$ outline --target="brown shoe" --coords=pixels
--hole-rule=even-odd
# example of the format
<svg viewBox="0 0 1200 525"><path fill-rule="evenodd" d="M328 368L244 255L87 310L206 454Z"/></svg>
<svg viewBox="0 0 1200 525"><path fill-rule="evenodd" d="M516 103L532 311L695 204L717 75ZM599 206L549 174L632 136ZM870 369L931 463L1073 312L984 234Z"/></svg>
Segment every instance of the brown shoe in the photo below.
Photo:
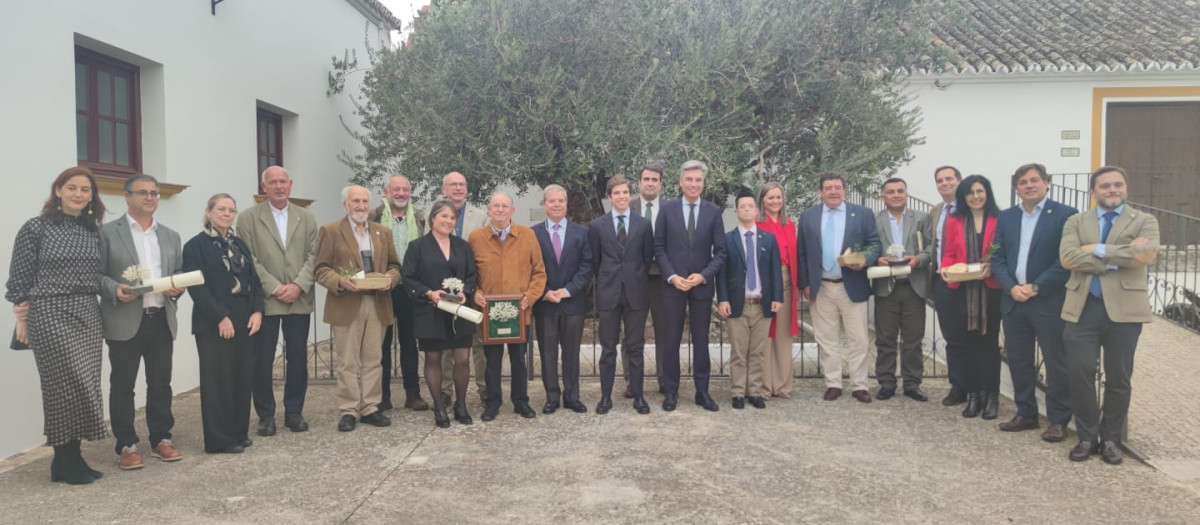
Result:
<svg viewBox="0 0 1200 525"><path fill-rule="evenodd" d="M852 396L858 401L862 403L871 403L871 397L868 391L864 390L857 390L852 392Z"/></svg>
<svg viewBox="0 0 1200 525"><path fill-rule="evenodd" d="M122 448L120 454L118 466L123 470L134 470L142 468L144 465L142 458L138 452L137 453L136 445L131 445Z"/></svg>
<svg viewBox="0 0 1200 525"><path fill-rule="evenodd" d="M834 387L831 387L826 390L824 394L823 399L827 401L834 401L838 399L842 393L842 389Z"/></svg>
<svg viewBox="0 0 1200 525"><path fill-rule="evenodd" d="M633 392L631 390L628 385L627 385L623 394L623 397L627 399L633 399L635 396Z"/></svg>
<svg viewBox="0 0 1200 525"><path fill-rule="evenodd" d="M1041 434L1041 439L1047 442L1056 443L1061 442L1065 440L1065 429L1064 425L1052 424Z"/></svg>
<svg viewBox="0 0 1200 525"><path fill-rule="evenodd" d="M157 445L152 448L151 455L165 462L174 462L182 459L183 455L173 445L169 439L164 439Z"/></svg>
<svg viewBox="0 0 1200 525"><path fill-rule="evenodd" d="M1019 415L1015 415L1010 421L999 424L998 427L1001 431L1010 432L1016 432L1041 428L1038 419L1034 418L1029 418Z"/></svg>
<svg viewBox="0 0 1200 525"><path fill-rule="evenodd" d="M406 398L404 407L415 411L424 411L429 409L429 405L422 399L420 393L406 393Z"/></svg>
<svg viewBox="0 0 1200 525"><path fill-rule="evenodd" d="M967 397L966 392L956 387L952 387L948 394L943 398L942 402L943 406L953 406L965 403L967 402Z"/></svg>

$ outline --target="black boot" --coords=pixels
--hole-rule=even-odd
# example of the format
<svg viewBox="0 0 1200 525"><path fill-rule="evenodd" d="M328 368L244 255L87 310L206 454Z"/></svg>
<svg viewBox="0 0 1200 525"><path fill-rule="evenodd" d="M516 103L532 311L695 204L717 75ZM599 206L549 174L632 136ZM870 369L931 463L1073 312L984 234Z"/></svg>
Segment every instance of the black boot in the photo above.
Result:
<svg viewBox="0 0 1200 525"><path fill-rule="evenodd" d="M435 420L435 425L440 428L450 428L450 423L444 404L435 401L433 411L432 409Z"/></svg>
<svg viewBox="0 0 1200 525"><path fill-rule="evenodd" d="M472 418L468 411L464 401L457 401L453 409L454 413L454 420L464 425L469 425L473 424Z"/></svg>
<svg viewBox="0 0 1200 525"><path fill-rule="evenodd" d="M966 406L962 412L962 417L967 418L973 418L978 416L980 412L982 403L981 394L977 392L967 393L967 402Z"/></svg>
<svg viewBox="0 0 1200 525"><path fill-rule="evenodd" d="M103 477L103 473L91 468L82 457L81 448L81 442L78 440L74 440L68 445L72 447L72 452L78 459L84 470L95 479L99 479Z"/></svg>
<svg viewBox="0 0 1200 525"><path fill-rule="evenodd" d="M995 420L998 416L998 400L999 396L997 392L988 392L983 394L983 407L981 417L985 420Z"/></svg>
<svg viewBox="0 0 1200 525"><path fill-rule="evenodd" d="M73 450L71 444L54 447L55 454L51 466L51 481L56 482L65 482L72 485L89 484L95 480L84 467L82 462ZM78 442L74 442L77 447Z"/></svg>

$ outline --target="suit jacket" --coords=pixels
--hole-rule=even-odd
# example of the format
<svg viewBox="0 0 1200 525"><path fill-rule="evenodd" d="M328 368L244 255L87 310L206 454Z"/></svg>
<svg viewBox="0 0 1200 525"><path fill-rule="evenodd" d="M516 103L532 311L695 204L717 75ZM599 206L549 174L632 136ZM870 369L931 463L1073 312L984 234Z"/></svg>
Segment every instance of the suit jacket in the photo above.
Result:
<svg viewBox="0 0 1200 525"><path fill-rule="evenodd" d="M1131 245L1132 240L1141 237L1149 239L1147 246L1157 248L1159 244L1159 230L1157 221L1153 215L1127 206L1115 221L1105 244L1105 255L1103 259L1082 251L1081 246L1099 243L1100 236L1098 208L1071 216L1065 223L1059 252L1062 266L1070 270L1071 274L1065 286L1066 290L1061 319L1072 322L1078 321L1087 298L1092 278L1099 278L1106 312L1113 322L1149 322L1153 319L1148 300L1148 271L1145 263L1136 260L1149 254L1143 249L1138 249ZM1107 270L1109 263L1117 266L1116 270Z"/></svg>
<svg viewBox="0 0 1200 525"><path fill-rule="evenodd" d="M528 227L513 223L505 241L501 243L489 224L472 232L468 239L475 256L478 269L477 292L486 295L523 293L528 305L534 305L545 291L546 272L539 244L532 230Z"/></svg>
<svg viewBox="0 0 1200 525"><path fill-rule="evenodd" d="M743 235L736 226L726 234L726 262L718 273L717 282L717 301L722 302L729 302L731 307L731 318L740 317L743 313L745 298L746 266L745 262L746 254ZM774 235L756 228L757 234L755 238L757 277L761 291L761 304L765 317L770 318L776 315L771 310L771 302L782 302L783 298L781 259L777 242Z"/></svg>
<svg viewBox="0 0 1200 525"><path fill-rule="evenodd" d="M253 254L255 267L261 281L266 308L265 315L310 314L314 311L314 262L317 249L318 228L313 213L300 206L289 203L286 249L282 240L268 200L253 206L239 215L236 226L237 235L242 238ZM299 298L291 304L284 303L272 295L281 284L297 283L302 292Z"/></svg>
<svg viewBox="0 0 1200 525"><path fill-rule="evenodd" d="M362 292L339 291L340 269L362 268L362 261L349 217L323 226L319 229L315 271L315 280L328 290L324 311L323 322L333 325L345 326L352 323L360 310ZM400 283L400 264L390 230L376 223L367 220L368 233L371 239L375 271L390 276L393 284ZM377 316L384 327L393 323L393 317L391 295L377 290L374 296Z"/></svg>
<svg viewBox="0 0 1200 525"><path fill-rule="evenodd" d="M810 287L809 295L813 300L817 298L821 284L822 266L822 254L821 223L824 204L820 204L803 211L797 221L797 279L799 288ZM881 251L880 240L873 213L866 207L846 203L846 219L843 243L837 253L842 254L846 248L857 245L864 250L874 248L872 252L866 256L866 267L874 265ZM841 271L847 294L853 302L862 302L868 300L872 292L870 283L866 276L866 268L858 272L842 266Z"/></svg>
<svg viewBox="0 0 1200 525"><path fill-rule="evenodd" d="M404 288L413 300L413 318L414 336L423 339L447 339L458 338L473 334L474 324L460 318L454 325L454 333L446 333L446 320L451 318L449 314L442 311L429 301L425 294L431 290L444 290L441 283L447 278L459 278L463 283L463 293L467 301L466 305L473 307L471 302L477 285L477 269L474 255L467 241L450 235L450 259L445 258L433 234L426 234L410 243L405 254L403 272L405 276Z"/></svg>
<svg viewBox="0 0 1200 525"><path fill-rule="evenodd" d="M664 281L675 275L685 278L694 273L700 273L706 282L693 288L698 299L712 299L714 292L714 283L718 273L725 262L726 246L720 207L702 199L697 206L694 239L689 244L686 223L683 216L684 201L680 198L662 201L662 210L656 213L655 238L655 249L656 261Z"/></svg>
<svg viewBox="0 0 1200 525"><path fill-rule="evenodd" d="M188 292L194 304L192 311L192 334L217 333L219 323L232 313L227 305L233 297L232 289L233 280L223 261L221 252L207 233L201 232L183 246L183 271L200 270L205 278L205 285L188 287ZM253 264L249 264L249 281L241 284L249 295L252 311L260 313L265 309L261 283ZM230 243L248 259L252 258L251 252L242 239L234 236ZM240 330L235 321L235 331Z"/></svg>
<svg viewBox="0 0 1200 525"><path fill-rule="evenodd" d="M489 224L489 218L486 209L468 204L464 204L465 215L463 220L462 239L467 239L472 232Z"/></svg>
<svg viewBox="0 0 1200 525"><path fill-rule="evenodd" d="M627 213L625 253L620 250L611 213L606 213L590 222L589 241L596 281L595 301L597 310L610 311L616 309L623 290L630 307L637 310L649 309L648 282L648 272L653 259L654 239L649 221L637 214Z"/></svg>
<svg viewBox="0 0 1200 525"><path fill-rule="evenodd" d="M894 244L903 244L905 255L916 255L919 260L918 266L914 268L908 278L911 286L922 299L932 297L930 276L928 270L935 253L930 250L934 241L934 226L929 215L906 207L903 216L903 240L892 239L891 215L887 208L877 212L875 217L877 230L880 238L881 249L879 255L884 256L888 248ZM885 297L889 295L894 286L895 277L871 281L876 297Z"/></svg>
<svg viewBox="0 0 1200 525"><path fill-rule="evenodd" d="M128 266L140 264L130 229L128 214L123 214L118 218L104 225L99 232L101 261L100 294L103 299L100 304L105 339L116 341L128 341L138 333L143 314L141 297L127 303L118 301L116 292L119 284L130 284L121 277ZM162 276L168 276L182 272L183 264L180 235L173 230L159 223L156 228L156 235L159 247ZM177 298L166 297L164 302L168 324L173 338L177 332Z"/></svg>
<svg viewBox="0 0 1200 525"><path fill-rule="evenodd" d="M1070 273L1061 266L1058 254L1063 228L1067 219L1079 212L1072 207L1047 199L1035 226L1026 262L1026 278L1028 283L1036 284L1039 290L1037 295L1025 303L1039 313L1056 316L1061 314L1066 282ZM992 272L1001 286L1002 294L1002 314L1009 314L1017 303L1011 297L1010 290L1019 284L1015 274L1018 264L1024 212L1020 204L1001 212L998 218L994 237L1001 247L991 258Z"/></svg>
<svg viewBox="0 0 1200 525"><path fill-rule="evenodd" d="M955 216L948 216L944 228L944 236L943 259L940 267L947 267L954 264L967 262L967 256L965 234L965 222L963 217ZM994 242L997 218L988 217L984 229L983 256L988 257L988 247ZM992 276L984 280L987 287L993 289L1000 289L1000 285L997 279L993 268ZM957 282L946 282L949 289L957 289L961 283Z"/></svg>
<svg viewBox="0 0 1200 525"><path fill-rule="evenodd" d="M566 221L566 229L563 233L561 262L556 260L549 228L546 221L542 221L532 227L541 248L541 254L547 278L545 289L547 291L565 288L571 296L558 303L540 300L533 305L533 312L536 317L551 315L560 310L566 315L579 316L586 314L589 308L587 294L593 271L593 260L588 238L588 228L574 222Z"/></svg>
<svg viewBox="0 0 1200 525"><path fill-rule="evenodd" d="M651 239L653 243L654 225L648 218L644 217L642 209L642 202L640 196L635 195L631 198L629 210L635 215L647 219L650 229ZM651 262L649 269L649 274L653 277L660 277L661 273L654 259L655 255L652 247ZM660 207L665 200L660 197L658 202ZM656 218L659 214L655 213Z"/></svg>

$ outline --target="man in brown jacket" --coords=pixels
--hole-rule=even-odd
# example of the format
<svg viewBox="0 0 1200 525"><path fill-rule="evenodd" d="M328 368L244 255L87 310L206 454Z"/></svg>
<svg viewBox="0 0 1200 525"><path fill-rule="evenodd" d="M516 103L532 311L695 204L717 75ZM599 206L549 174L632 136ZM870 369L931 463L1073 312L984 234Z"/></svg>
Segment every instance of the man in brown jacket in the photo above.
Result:
<svg viewBox="0 0 1200 525"><path fill-rule="evenodd" d="M547 280L540 246L531 228L512 223L513 204L511 198L503 193L495 193L488 203L489 224L470 233L468 239L476 258L478 270L478 281L475 302L481 308L486 305L486 296L494 294L523 294L520 305L523 322L527 322L530 307L542 296ZM525 358L527 343L508 343L511 374L511 398L515 412L526 418L535 418L536 414L529 404ZM481 417L484 422L495 418L502 403L502 394L500 384L504 344L483 345L486 362L485 381L486 388L485 409Z"/></svg>
<svg viewBox="0 0 1200 525"><path fill-rule="evenodd" d="M332 325L335 354L337 358L338 408L341 414L337 429L344 432L355 430L356 420L379 427L390 425L390 420L380 412L382 368L380 364L381 341L385 325L391 322L393 314L389 290L400 282L400 264L389 228L367 221L370 208L370 193L362 186L348 186L342 190L342 200L348 217L321 227L319 232L315 271L316 280L328 290L323 321ZM387 277L388 283L382 290L360 290L352 276L360 271L371 277Z"/></svg>

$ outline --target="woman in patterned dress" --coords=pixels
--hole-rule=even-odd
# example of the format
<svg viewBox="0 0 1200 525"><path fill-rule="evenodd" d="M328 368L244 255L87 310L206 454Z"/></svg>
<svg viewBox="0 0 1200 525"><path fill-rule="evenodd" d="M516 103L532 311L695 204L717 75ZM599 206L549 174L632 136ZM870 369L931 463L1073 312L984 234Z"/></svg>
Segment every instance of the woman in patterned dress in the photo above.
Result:
<svg viewBox="0 0 1200 525"><path fill-rule="evenodd" d="M201 270L205 280L205 285L189 287L188 292L194 303L192 315L192 331L195 337L199 356L201 404L205 451L211 453L240 453L252 443L248 436L252 379L253 335L259 330L264 309L262 286L254 266L250 250L242 239L235 236L232 228L236 214L236 203L230 195L222 193L211 197L207 203L203 230L183 246L183 271Z"/></svg>
<svg viewBox="0 0 1200 525"><path fill-rule="evenodd" d="M64 171L56 178L40 215L27 221L18 232L13 249L6 298L13 303L17 321L15 337L32 348L41 383L45 435L54 452L50 479L71 484L86 484L102 477L101 473L90 468L81 457L80 439L103 440L110 437L105 423L101 381L103 351L101 318L98 304L100 260L98 232L105 212L94 178L87 168L73 167Z"/></svg>

